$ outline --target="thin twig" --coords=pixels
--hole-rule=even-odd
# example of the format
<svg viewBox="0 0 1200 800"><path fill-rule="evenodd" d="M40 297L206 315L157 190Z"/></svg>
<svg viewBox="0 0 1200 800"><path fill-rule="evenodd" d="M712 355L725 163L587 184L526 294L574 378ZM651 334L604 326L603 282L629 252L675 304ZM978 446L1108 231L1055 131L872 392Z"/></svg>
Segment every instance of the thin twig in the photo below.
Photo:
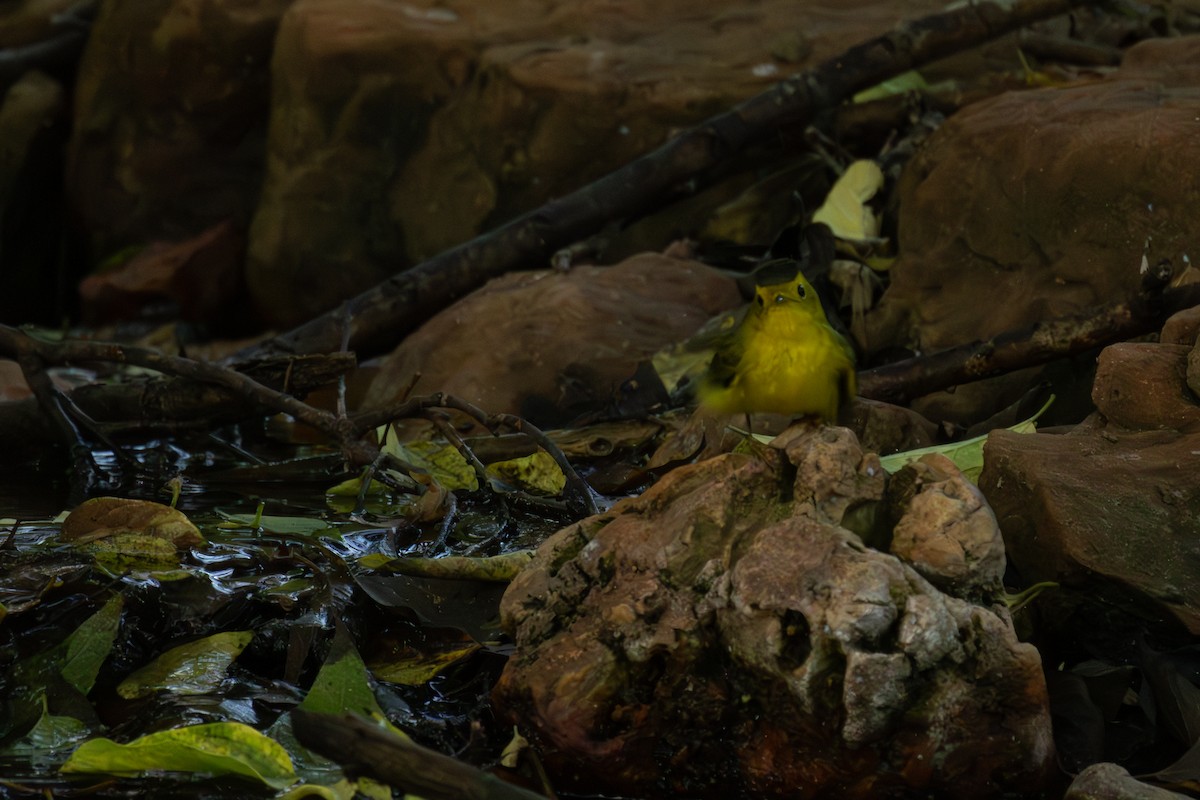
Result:
<svg viewBox="0 0 1200 800"><path fill-rule="evenodd" d="M1023 368L1042 364L1154 331L1174 312L1200 305L1200 283L1141 295L1131 301L1114 304L1035 323L1023 328L1004 332L984 341L978 341L859 372L859 394L869 398L903 405L915 397Z"/></svg>
<svg viewBox="0 0 1200 800"><path fill-rule="evenodd" d="M481 424L494 431L499 424L519 433L523 433L531 438L554 459L566 478L566 494L572 510L588 515L598 514L600 510L593 490L574 468L558 446L537 427L520 417L508 414L488 415L480 409L469 403L451 395L443 395L442 399L445 407L458 410L477 420Z"/></svg>

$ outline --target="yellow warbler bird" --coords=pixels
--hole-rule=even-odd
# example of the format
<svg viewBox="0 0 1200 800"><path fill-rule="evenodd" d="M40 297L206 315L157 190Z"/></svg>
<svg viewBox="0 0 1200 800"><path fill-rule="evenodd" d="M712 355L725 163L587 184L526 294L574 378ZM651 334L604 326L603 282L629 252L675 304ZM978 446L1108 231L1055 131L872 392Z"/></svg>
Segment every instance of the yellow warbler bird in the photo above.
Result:
<svg viewBox="0 0 1200 800"><path fill-rule="evenodd" d="M835 421L840 407L856 394L855 355L850 343L830 325L816 291L800 272L798 263L793 261L795 276L785 281L757 287L753 306L725 345L717 350L699 387L700 404L718 413L767 412L797 415L815 414L828 421ZM790 265L785 260L766 265L774 274Z"/></svg>

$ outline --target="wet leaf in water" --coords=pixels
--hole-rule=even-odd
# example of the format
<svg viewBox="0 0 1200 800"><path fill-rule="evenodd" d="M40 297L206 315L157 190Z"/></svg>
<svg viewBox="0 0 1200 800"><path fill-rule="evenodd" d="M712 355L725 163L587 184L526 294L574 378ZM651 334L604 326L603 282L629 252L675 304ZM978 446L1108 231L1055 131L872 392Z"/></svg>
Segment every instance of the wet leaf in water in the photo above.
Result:
<svg viewBox="0 0 1200 800"><path fill-rule="evenodd" d="M401 576L390 577L361 575L354 578L359 586L375 601L386 607L404 608L412 611L423 624L435 627L450 627L464 632L477 642L484 643L495 639L498 632L499 602L506 587L504 584Z"/></svg>
<svg viewBox="0 0 1200 800"><path fill-rule="evenodd" d="M447 667L462 660L482 648L478 645L473 643L464 647L460 646L436 652L426 653L411 651L399 658L383 661L372 661L370 668L376 679L404 685L418 686L426 683Z"/></svg>
<svg viewBox="0 0 1200 800"><path fill-rule="evenodd" d="M164 690L179 694L202 694L215 690L225 678L228 667L248 645L255 634L251 631L233 631L220 633L170 649L149 664L135 671L117 687L118 694L128 700L150 695L159 690Z"/></svg>
<svg viewBox="0 0 1200 800"><path fill-rule="evenodd" d="M122 595L113 595L106 604L77 628L64 642L65 656L61 668L61 675L69 684L83 694L90 692L101 666L110 653L118 630L124 601Z"/></svg>
<svg viewBox="0 0 1200 800"><path fill-rule="evenodd" d="M171 541L151 535L128 531L112 532L103 538L86 542L79 548L91 554L99 567L113 575L119 575L132 571L152 572L157 571L169 571L179 566L180 560L179 552Z"/></svg>
<svg viewBox="0 0 1200 800"><path fill-rule="evenodd" d="M67 750L90 734L91 730L85 722L70 716L50 714L45 708L46 704L43 697L43 712L33 728L23 736L0 750L2 755L27 758L40 768L57 766L62 760Z"/></svg>
<svg viewBox="0 0 1200 800"><path fill-rule="evenodd" d="M459 556L448 556L437 558L409 557L391 558L379 553L362 556L357 563L366 568L412 576L449 579L509 582L533 559L534 550L520 550L496 556L474 558Z"/></svg>
<svg viewBox="0 0 1200 800"><path fill-rule="evenodd" d="M383 718L382 713L369 682L368 671L348 632L339 625L329 655L300 706L303 710L334 714L352 712L375 718Z"/></svg>
<svg viewBox="0 0 1200 800"><path fill-rule="evenodd" d="M295 783L297 779L291 760L282 745L252 728L237 722L216 722L151 733L124 745L105 738L92 739L81 745L60 769L65 773L89 773L132 776L154 771L193 772L220 776L235 775L259 781L275 789L283 789Z"/></svg>
<svg viewBox="0 0 1200 800"><path fill-rule="evenodd" d="M321 518L308 517L243 514L228 513L218 509L217 513L225 520L217 526L224 529L260 529L265 532L289 535L310 536L326 532L335 536L340 535L337 529Z"/></svg>

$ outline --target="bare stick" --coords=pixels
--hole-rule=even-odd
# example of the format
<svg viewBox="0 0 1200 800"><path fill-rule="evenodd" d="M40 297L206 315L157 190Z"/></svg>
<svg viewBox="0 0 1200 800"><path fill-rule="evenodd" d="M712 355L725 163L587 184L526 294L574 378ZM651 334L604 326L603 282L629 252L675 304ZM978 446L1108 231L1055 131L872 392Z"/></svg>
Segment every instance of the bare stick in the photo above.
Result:
<svg viewBox="0 0 1200 800"><path fill-rule="evenodd" d="M859 372L859 394L869 398L903 405L918 396L1023 368L1038 365L1153 331L1171 314L1200 304L1200 284L1193 284L1152 295L1140 295L1132 301L1110 305L1033 324L1024 328L1005 332L985 341L975 342Z"/></svg>

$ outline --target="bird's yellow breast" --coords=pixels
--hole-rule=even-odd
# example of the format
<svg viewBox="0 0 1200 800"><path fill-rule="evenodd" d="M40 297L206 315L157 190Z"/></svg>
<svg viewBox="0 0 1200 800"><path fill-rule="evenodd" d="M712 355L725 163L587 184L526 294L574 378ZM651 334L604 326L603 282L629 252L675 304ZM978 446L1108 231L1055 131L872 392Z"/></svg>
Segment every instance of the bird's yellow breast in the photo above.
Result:
<svg viewBox="0 0 1200 800"><path fill-rule="evenodd" d="M816 414L827 420L834 420L844 399L856 391L853 351L845 340L830 326L811 287L797 295L786 296L774 286L758 288L757 305L745 319L735 338L736 353L723 355L733 371L721 381L711 377L701 385L701 403L719 413L750 412L769 412L795 415Z"/></svg>

